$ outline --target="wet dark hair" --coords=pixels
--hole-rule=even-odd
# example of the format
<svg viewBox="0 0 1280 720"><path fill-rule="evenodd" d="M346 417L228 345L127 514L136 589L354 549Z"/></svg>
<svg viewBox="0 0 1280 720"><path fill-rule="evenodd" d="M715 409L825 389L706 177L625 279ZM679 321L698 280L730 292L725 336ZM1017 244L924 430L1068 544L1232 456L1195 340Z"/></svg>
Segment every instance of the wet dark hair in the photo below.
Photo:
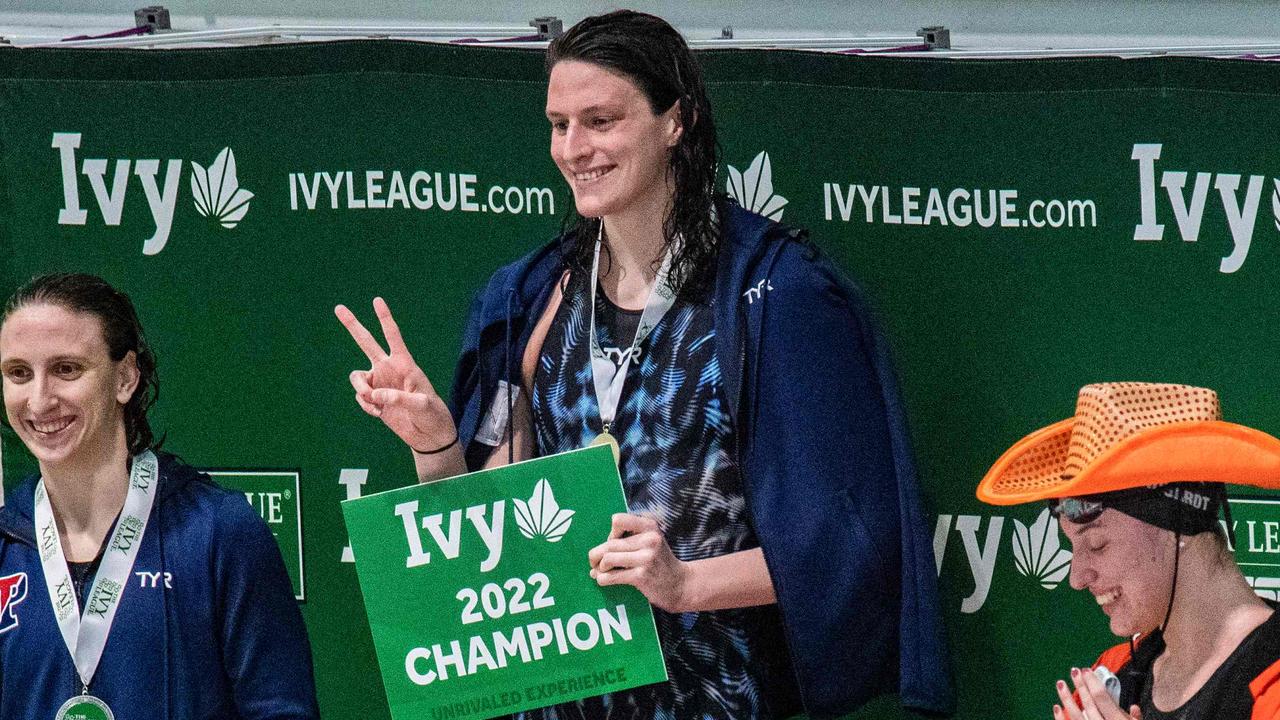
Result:
<svg viewBox="0 0 1280 720"><path fill-rule="evenodd" d="M715 273L715 255L720 236L719 212L713 217L718 154L715 126L700 67L682 36L669 23L655 16L626 9L584 19L549 44L545 61L548 74L559 61L579 61L593 64L628 77L644 93L654 114L663 113L678 103L682 133L670 156L670 168L674 184L673 203L663 222L665 249L677 236L684 239L671 261L670 280L677 293L699 294L710 289ZM589 272L601 219L583 218L571 207L561 242L561 251L570 269L580 277Z"/></svg>
<svg viewBox="0 0 1280 720"><path fill-rule="evenodd" d="M159 390L155 355L146 341L133 304L128 296L97 276L80 273L59 273L36 276L18 289L6 302L0 324L7 320L13 312L25 306L41 304L57 305L71 311L92 314L100 320L109 357L114 361L121 361L131 350L135 353L139 376L138 384L123 410L128 452L133 455L156 445L146 414L158 398Z"/></svg>

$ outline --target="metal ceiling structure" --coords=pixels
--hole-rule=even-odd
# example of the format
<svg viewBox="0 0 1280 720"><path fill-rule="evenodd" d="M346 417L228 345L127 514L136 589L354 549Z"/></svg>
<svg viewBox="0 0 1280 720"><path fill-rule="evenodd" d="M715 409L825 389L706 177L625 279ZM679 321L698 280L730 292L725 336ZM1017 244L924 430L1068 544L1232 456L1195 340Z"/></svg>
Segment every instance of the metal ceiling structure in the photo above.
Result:
<svg viewBox="0 0 1280 720"><path fill-rule="evenodd" d="M544 48L549 40L563 30L565 21L556 17L535 17L526 25L483 25L254 23L236 27L190 30L171 27L169 10L160 5L135 9L133 26L94 35L60 35L58 25L4 26L0 29L0 43L21 47L69 47L166 49L322 41L342 39L401 39L426 42L532 48ZM1076 47L1033 47L1021 42L1004 47L989 42L967 42L964 36L951 30L940 26L924 27L910 33L857 36L772 33L761 37L736 37L733 28L723 27L718 36L685 31L692 47L701 49L738 48L766 49L779 48L825 52L879 54L939 58L1015 58L1109 56L1136 57L1161 55L1262 58L1280 57L1280 42L1238 42L1204 43L1144 42L1138 37L1133 44L1086 44ZM46 23L57 20L46 15L41 18Z"/></svg>

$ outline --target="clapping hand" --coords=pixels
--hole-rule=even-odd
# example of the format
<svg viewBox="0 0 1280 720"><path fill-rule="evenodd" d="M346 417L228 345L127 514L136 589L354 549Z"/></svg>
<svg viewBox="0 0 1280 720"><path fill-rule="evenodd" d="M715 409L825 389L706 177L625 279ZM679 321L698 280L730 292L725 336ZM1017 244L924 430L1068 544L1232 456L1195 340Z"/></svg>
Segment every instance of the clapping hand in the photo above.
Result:
<svg viewBox="0 0 1280 720"><path fill-rule="evenodd" d="M385 301L375 297L373 304L389 349L385 352L379 343L346 306L336 305L335 314L370 361L370 370L354 370L349 377L354 390L357 404L368 414L378 418L411 448L418 452L428 452L451 444L456 437L456 428L447 407L406 347L398 327Z"/></svg>
<svg viewBox="0 0 1280 720"><path fill-rule="evenodd" d="M1122 711L1106 690L1101 680L1089 669L1071 668L1071 676L1078 693L1079 703L1073 696L1066 683L1060 680L1055 685L1061 704L1053 706L1053 716L1055 720L1141 720L1141 712L1138 706L1132 706L1128 713Z"/></svg>

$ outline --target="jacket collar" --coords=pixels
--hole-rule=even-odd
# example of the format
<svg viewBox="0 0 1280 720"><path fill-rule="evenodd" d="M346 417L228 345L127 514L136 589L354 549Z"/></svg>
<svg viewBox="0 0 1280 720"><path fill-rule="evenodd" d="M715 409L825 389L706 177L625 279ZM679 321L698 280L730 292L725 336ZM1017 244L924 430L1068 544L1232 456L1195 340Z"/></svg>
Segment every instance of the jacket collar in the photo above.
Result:
<svg viewBox="0 0 1280 720"><path fill-rule="evenodd" d="M549 243L497 271L490 283L486 296L496 301L484 303L480 310L481 328L509 322L511 318L524 316L537 309L540 302L544 302L554 281L563 270L558 240Z"/></svg>
<svg viewBox="0 0 1280 720"><path fill-rule="evenodd" d="M0 510L0 534L14 540L34 547L34 491L39 478L38 473L26 477L19 485L6 495L6 504ZM174 455L156 451L159 464L159 479L157 500L159 504L194 481L198 481L201 476L196 470L177 460Z"/></svg>
<svg viewBox="0 0 1280 720"><path fill-rule="evenodd" d="M506 322L511 318L525 317L539 313L552 285L562 274L564 268L557 239L528 254L519 260L498 270L490 284L487 295L503 301L487 303L481 308L481 328ZM717 300L735 304L761 264L768 264L769 240L780 234L786 234L784 228L761 216L744 209L731 198L718 204L718 210L725 219L716 285ZM772 249L776 249L780 244L773 244Z"/></svg>
<svg viewBox="0 0 1280 720"><path fill-rule="evenodd" d="M518 360L523 357L535 320L541 315L564 268L558 239L498 270L487 285L475 316L476 320L465 343L473 343L485 365L477 387L472 385L467 405L458 412L459 433L470 445L484 407L488 406L497 390L497 378L518 379ZM763 217L743 209L730 198L716 204L724 220L714 291L718 358L723 371L731 415L738 420L745 359L750 350L745 345L748 337L760 338L764 302L753 303L750 319L742 307L746 290L767 276L786 242L776 242L797 234Z"/></svg>
<svg viewBox="0 0 1280 720"><path fill-rule="evenodd" d="M742 427L742 392L747 356L759 354L767 295L759 295L759 302L753 303L745 295L762 281L767 281L785 243L777 240L796 236L798 231L790 231L760 215L747 211L731 199L723 204L724 223L715 291L717 352L730 414L737 426ZM748 348L746 344L750 337L756 338L756 347Z"/></svg>

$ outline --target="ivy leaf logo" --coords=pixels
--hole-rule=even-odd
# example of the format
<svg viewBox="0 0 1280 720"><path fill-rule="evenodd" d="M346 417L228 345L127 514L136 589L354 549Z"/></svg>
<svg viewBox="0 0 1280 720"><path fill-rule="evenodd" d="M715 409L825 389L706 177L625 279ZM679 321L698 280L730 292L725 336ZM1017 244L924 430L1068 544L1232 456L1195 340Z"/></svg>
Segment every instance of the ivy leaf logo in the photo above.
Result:
<svg viewBox="0 0 1280 720"><path fill-rule="evenodd" d="M235 155L228 146L220 152L207 170L198 163L192 162L193 170L190 181L196 209L202 216L212 217L225 228L234 228L249 210L249 200L254 197L253 193L238 186Z"/></svg>
<svg viewBox="0 0 1280 720"><path fill-rule="evenodd" d="M514 510L515 518L521 534L530 539L541 537L549 542L557 542L566 534L569 529L574 511L560 508L555 499L550 483L544 478L539 480L535 486L532 497L526 502L520 499L514 499Z"/></svg>
<svg viewBox="0 0 1280 720"><path fill-rule="evenodd" d="M1059 522L1052 517L1046 507L1029 529L1019 521L1014 519L1015 531L1012 539L1016 570L1025 576L1032 577L1048 590L1055 589L1069 573L1072 556L1072 552L1061 548Z"/></svg>
<svg viewBox="0 0 1280 720"><path fill-rule="evenodd" d="M1280 179L1273 179L1273 183L1275 187L1272 197L1272 205L1274 220L1277 230L1280 230Z"/></svg>
<svg viewBox="0 0 1280 720"><path fill-rule="evenodd" d="M784 206L788 203L786 198L774 194L771 176L771 164L767 152L761 152L753 160L744 174L732 165L727 166L728 173L727 192L743 207L776 221L781 221Z"/></svg>

